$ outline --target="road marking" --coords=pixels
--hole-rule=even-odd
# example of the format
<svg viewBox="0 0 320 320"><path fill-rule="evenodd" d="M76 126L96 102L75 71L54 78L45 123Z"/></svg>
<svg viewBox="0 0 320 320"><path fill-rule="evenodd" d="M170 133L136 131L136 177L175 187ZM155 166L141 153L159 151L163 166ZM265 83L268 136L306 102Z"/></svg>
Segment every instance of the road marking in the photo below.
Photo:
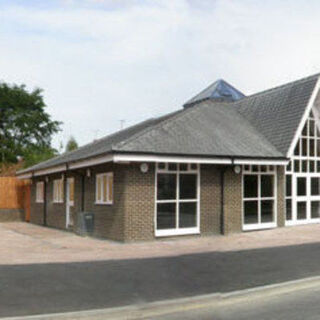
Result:
<svg viewBox="0 0 320 320"><path fill-rule="evenodd" d="M249 300L258 299L270 297L313 288L320 287L320 276L316 276L307 278L280 283L241 290L225 293L216 293L184 298L175 299L132 305L121 307L83 311L60 313L29 316L12 317L0 318L2 320L69 320L73 319L94 320L119 320L124 319L128 320L145 319L152 317L184 311L188 311L211 307L218 307L244 302Z"/></svg>

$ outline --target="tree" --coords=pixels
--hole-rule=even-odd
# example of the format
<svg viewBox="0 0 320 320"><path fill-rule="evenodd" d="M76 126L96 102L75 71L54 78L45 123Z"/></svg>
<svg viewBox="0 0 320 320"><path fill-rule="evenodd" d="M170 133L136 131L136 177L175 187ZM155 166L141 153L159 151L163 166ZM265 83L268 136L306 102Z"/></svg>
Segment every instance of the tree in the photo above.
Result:
<svg viewBox="0 0 320 320"><path fill-rule="evenodd" d="M30 92L27 91L25 86L11 85L4 83L0 83L0 161L3 163L16 163L19 158L27 159L28 164L33 164L44 159L55 155L55 151L51 145L52 136L60 130L60 122L52 120L50 115L45 112L46 105L43 100L41 89L36 89Z"/></svg>
<svg viewBox="0 0 320 320"><path fill-rule="evenodd" d="M66 145L66 149L65 151L67 152L72 151L78 149L78 144L74 137L72 136L71 136L68 141Z"/></svg>

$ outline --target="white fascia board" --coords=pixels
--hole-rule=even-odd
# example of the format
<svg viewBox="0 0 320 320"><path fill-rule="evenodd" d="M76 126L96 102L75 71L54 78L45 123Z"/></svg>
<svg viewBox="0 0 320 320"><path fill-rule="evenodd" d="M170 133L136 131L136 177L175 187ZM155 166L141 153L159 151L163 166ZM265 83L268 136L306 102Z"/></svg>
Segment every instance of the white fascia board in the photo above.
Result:
<svg viewBox="0 0 320 320"><path fill-rule="evenodd" d="M34 172L34 176L39 176L49 174L60 172L66 171L67 167L66 165L62 165L58 166L46 169L40 170Z"/></svg>
<svg viewBox="0 0 320 320"><path fill-rule="evenodd" d="M290 160L266 160L260 159L262 160L248 159L235 159L234 162L235 165L287 165L289 161Z"/></svg>
<svg viewBox="0 0 320 320"><path fill-rule="evenodd" d="M180 163L190 163L211 164L232 164L232 160L229 158L202 158L183 156L171 156L151 155L117 154L113 155L113 160L115 163L128 162L157 162Z"/></svg>
<svg viewBox="0 0 320 320"><path fill-rule="evenodd" d="M75 169L87 167L96 165L104 163L113 161L113 156L111 155L105 155L107 156L102 156L86 160L74 162L69 164L68 168L71 169Z"/></svg>
<svg viewBox="0 0 320 320"><path fill-rule="evenodd" d="M307 119L314 104L316 98L319 91L320 85L320 77L318 77L318 79L312 94L310 98L307 106L304 112L303 116L295 133L295 135L292 141L289 149L287 154L287 158L291 158L293 154L294 150L295 147L303 129L305 123Z"/></svg>
<svg viewBox="0 0 320 320"><path fill-rule="evenodd" d="M32 178L32 173L19 174L18 172L17 177L19 180L25 179L29 179Z"/></svg>

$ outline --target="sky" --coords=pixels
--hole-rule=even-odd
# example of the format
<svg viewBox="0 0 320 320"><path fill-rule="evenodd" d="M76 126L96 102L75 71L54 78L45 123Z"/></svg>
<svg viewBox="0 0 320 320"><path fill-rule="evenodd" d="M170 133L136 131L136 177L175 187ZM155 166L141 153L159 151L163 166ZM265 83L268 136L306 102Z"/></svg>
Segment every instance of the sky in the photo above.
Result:
<svg viewBox="0 0 320 320"><path fill-rule="evenodd" d="M320 1L307 0L193 0L27 0L0 0L0 81L26 85L28 89L42 88L47 110L54 120L63 121L62 131L53 138L53 145L57 147L68 140L72 134L81 145L120 129L122 119L126 127L149 118L159 116L181 108L183 103L217 79L223 78L245 94L249 94L320 72Z"/></svg>

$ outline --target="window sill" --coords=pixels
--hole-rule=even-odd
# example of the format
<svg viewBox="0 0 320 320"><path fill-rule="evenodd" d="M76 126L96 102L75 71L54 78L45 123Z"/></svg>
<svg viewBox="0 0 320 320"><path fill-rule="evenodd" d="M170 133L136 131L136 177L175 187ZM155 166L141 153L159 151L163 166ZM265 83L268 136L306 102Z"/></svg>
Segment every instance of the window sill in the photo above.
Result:
<svg viewBox="0 0 320 320"><path fill-rule="evenodd" d="M285 222L285 226L294 226L298 225L313 224L320 223L320 218L316 218L312 219L296 220L290 220Z"/></svg>
<svg viewBox="0 0 320 320"><path fill-rule="evenodd" d="M188 228L184 229L175 229L157 230L155 232L155 236L157 237L176 236L181 235L185 235L200 234L200 232L199 228Z"/></svg>
<svg viewBox="0 0 320 320"><path fill-rule="evenodd" d="M113 202L95 202L95 205L113 205Z"/></svg>
<svg viewBox="0 0 320 320"><path fill-rule="evenodd" d="M65 202L63 201L53 201L53 204L63 204Z"/></svg>
<svg viewBox="0 0 320 320"><path fill-rule="evenodd" d="M37 204L43 204L45 202L43 201L36 201Z"/></svg>
<svg viewBox="0 0 320 320"><path fill-rule="evenodd" d="M268 229L275 228L277 227L277 224L274 222L270 223L265 223L257 224L247 225L243 225L242 230L245 231Z"/></svg>

